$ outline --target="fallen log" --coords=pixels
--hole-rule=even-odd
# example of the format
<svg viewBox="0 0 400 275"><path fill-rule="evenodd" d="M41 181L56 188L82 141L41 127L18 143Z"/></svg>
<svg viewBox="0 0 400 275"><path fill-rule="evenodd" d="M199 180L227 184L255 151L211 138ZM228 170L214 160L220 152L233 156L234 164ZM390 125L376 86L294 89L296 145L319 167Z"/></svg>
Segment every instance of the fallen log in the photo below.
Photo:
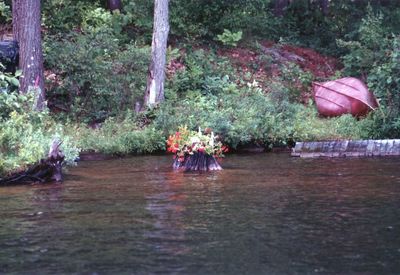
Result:
<svg viewBox="0 0 400 275"><path fill-rule="evenodd" d="M25 171L18 172L4 178L0 178L0 186L16 184L25 183L32 183L37 182L41 183L48 182L61 182L63 179L62 170L62 166L64 159L64 155L60 148L61 142L57 140L54 140L50 148L47 159L42 159L37 163L31 166Z"/></svg>

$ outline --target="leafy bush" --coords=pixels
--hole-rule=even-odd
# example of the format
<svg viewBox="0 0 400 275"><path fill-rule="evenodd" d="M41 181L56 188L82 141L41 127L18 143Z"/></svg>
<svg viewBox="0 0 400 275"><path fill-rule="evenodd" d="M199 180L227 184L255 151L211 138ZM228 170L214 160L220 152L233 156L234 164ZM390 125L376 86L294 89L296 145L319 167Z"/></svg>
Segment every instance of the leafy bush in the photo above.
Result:
<svg viewBox="0 0 400 275"><path fill-rule="evenodd" d="M171 1L170 10L170 14L171 34L178 36L182 36L190 39L203 38L207 38L211 39L217 35L222 33L224 29L233 30L241 29L246 34L262 36L268 39L279 37L276 34L277 19L272 16L269 9L269 1L257 0L244 1L240 0L222 0L209 2L205 6L204 1L198 0L186 0L184 1Z"/></svg>
<svg viewBox="0 0 400 275"><path fill-rule="evenodd" d="M100 6L100 1L81 0L77 1L71 0L48 0L43 2L43 22L47 29L52 34L58 34L62 32L68 32L72 30L80 27L83 21L84 15L88 12L95 9Z"/></svg>
<svg viewBox="0 0 400 275"><path fill-rule="evenodd" d="M11 13L10 6L8 5L3 1L1 1L0 4L0 22L3 23L9 23L11 21L12 17Z"/></svg>
<svg viewBox="0 0 400 275"><path fill-rule="evenodd" d="M243 33L242 31L234 32L229 31L231 30L224 29L224 31L222 34L218 35L217 36L217 40L221 42L222 42L222 44L227 46L236 47L238 42L242 39L242 35Z"/></svg>
<svg viewBox="0 0 400 275"><path fill-rule="evenodd" d="M55 40L48 41L46 45L46 64L60 79L54 83L48 92L52 108L57 108L68 111L70 116L76 120L87 121L100 121L110 116L114 116L123 110L132 109L136 101L142 101L143 93L146 83L146 76L149 57L149 47L139 48L133 45L120 46L119 41L114 35L107 32L95 32L97 33L79 34L71 33L70 36L59 41Z"/></svg>
<svg viewBox="0 0 400 275"><path fill-rule="evenodd" d="M228 83L226 81L230 76L234 76L233 72L234 70L227 58L220 57L211 51L206 51L202 49L189 52L181 57L181 61L185 68L176 72L176 73L167 84L167 88L166 97L170 99L175 98L179 98L188 93L217 93L221 87L228 88Z"/></svg>
<svg viewBox="0 0 400 275"><path fill-rule="evenodd" d="M305 71L299 67L296 63L291 62L287 63L280 64L281 73L278 79L285 85L282 89L287 95L290 102L301 102L301 96L302 92L306 92L310 89L312 82L314 79L313 73Z"/></svg>
<svg viewBox="0 0 400 275"><path fill-rule="evenodd" d="M381 1L355 1L341 0L329 1L329 8L326 14L322 12L319 1L298 0L291 1L282 18L277 22L275 27L276 31L275 37L283 39L293 44L298 44L313 48L332 56L340 56L345 53L342 48L337 46L336 39L354 40L362 20L368 12L369 9L383 14L385 18L384 23L388 31L387 33L396 32L399 28L398 22L400 2L395 0Z"/></svg>
<svg viewBox="0 0 400 275"><path fill-rule="evenodd" d="M22 72L18 70L15 74L6 73L0 70L0 91L5 93L10 92L16 91L19 87L19 82L18 77L21 76ZM0 62L0 67L4 67L3 66Z"/></svg>
<svg viewBox="0 0 400 275"><path fill-rule="evenodd" d="M388 30L384 22L384 17L382 13L375 13L370 6L368 13L359 27L357 40L347 41L338 41L339 45L348 49L348 53L342 58L345 66L345 73L351 75L360 77L367 81L369 87L378 98L381 105L381 111L376 114L374 121L380 120L380 123L376 123L376 127L374 135L381 135L381 137L398 137L400 133L399 121L400 113L400 62L400 38L399 33L392 34L388 34Z"/></svg>
<svg viewBox="0 0 400 275"><path fill-rule="evenodd" d="M119 154L123 155L135 153L139 154L144 153L151 153L160 150L165 150L165 144L166 138L161 133L161 132L152 127L148 127L143 129L138 127L135 118L129 115L127 115L124 119L120 120L116 118L108 118L99 129L91 129L83 125L74 129L75 139L79 141L79 146L84 150L94 150L98 152L113 154Z"/></svg>

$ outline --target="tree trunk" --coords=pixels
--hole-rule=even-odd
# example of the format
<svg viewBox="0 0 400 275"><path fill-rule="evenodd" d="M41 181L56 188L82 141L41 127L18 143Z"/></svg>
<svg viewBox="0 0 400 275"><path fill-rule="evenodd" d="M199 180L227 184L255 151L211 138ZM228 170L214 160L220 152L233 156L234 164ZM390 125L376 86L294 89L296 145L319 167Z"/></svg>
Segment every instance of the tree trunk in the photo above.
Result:
<svg viewBox="0 0 400 275"><path fill-rule="evenodd" d="M168 0L155 0L154 15L154 21L152 42L151 59L148 72L147 82L147 86L144 99L144 106L151 106L164 100L164 87L165 71L166 55L167 41L169 29L168 16Z"/></svg>
<svg viewBox="0 0 400 275"><path fill-rule="evenodd" d="M319 0L319 5L321 9L322 14L325 16L327 16L329 12L329 0Z"/></svg>
<svg viewBox="0 0 400 275"><path fill-rule="evenodd" d="M111 11L116 10L120 10L120 12L122 8L122 4L121 0L107 0L107 8Z"/></svg>
<svg viewBox="0 0 400 275"><path fill-rule="evenodd" d="M35 109L42 110L45 106L44 81L43 59L41 39L41 11L40 0L13 0L13 22L14 38L19 42L19 67L22 71L23 75L20 79L20 91L25 94L31 87L38 91Z"/></svg>
<svg viewBox="0 0 400 275"><path fill-rule="evenodd" d="M278 17L282 17L284 15L285 11L289 4L289 0L275 0L274 4L274 8L273 11L274 15Z"/></svg>
<svg viewBox="0 0 400 275"><path fill-rule="evenodd" d="M19 33L18 22L20 21L19 17L20 11L20 5L18 4L19 0L12 0L12 14L13 38L16 41L20 40L18 39L18 35Z"/></svg>

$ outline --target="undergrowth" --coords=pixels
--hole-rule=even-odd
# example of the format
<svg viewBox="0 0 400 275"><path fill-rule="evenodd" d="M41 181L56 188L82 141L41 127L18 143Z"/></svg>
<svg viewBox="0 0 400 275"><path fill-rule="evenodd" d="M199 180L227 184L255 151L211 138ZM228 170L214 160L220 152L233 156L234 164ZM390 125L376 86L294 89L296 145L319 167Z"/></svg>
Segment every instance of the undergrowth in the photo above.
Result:
<svg viewBox="0 0 400 275"><path fill-rule="evenodd" d="M47 110L40 112L33 110L34 106L34 96L29 93L25 95L0 93L0 175L13 171L26 168L29 165L37 162L41 159L46 157L51 144L54 139L62 140L61 148L64 153L67 164L73 164L79 153L79 150L74 139L65 134L65 127L61 124L54 121Z"/></svg>
<svg viewBox="0 0 400 275"><path fill-rule="evenodd" d="M74 138L78 143L79 147L86 151L92 151L110 154L122 155L151 153L162 150L165 150L165 141L166 139L161 132L153 127L140 128L137 124L137 120L129 114L121 118L109 118L102 124L100 128L95 129L89 128L85 125L81 125L73 127L73 134Z"/></svg>

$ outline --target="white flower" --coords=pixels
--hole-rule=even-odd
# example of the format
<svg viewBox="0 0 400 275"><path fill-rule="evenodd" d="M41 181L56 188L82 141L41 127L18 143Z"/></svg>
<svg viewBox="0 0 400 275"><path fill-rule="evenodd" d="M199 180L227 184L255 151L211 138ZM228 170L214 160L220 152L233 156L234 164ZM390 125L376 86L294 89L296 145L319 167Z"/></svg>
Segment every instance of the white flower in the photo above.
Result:
<svg viewBox="0 0 400 275"><path fill-rule="evenodd" d="M191 138L190 141L192 144L197 143L201 142L200 141L200 139L196 136L195 136Z"/></svg>

